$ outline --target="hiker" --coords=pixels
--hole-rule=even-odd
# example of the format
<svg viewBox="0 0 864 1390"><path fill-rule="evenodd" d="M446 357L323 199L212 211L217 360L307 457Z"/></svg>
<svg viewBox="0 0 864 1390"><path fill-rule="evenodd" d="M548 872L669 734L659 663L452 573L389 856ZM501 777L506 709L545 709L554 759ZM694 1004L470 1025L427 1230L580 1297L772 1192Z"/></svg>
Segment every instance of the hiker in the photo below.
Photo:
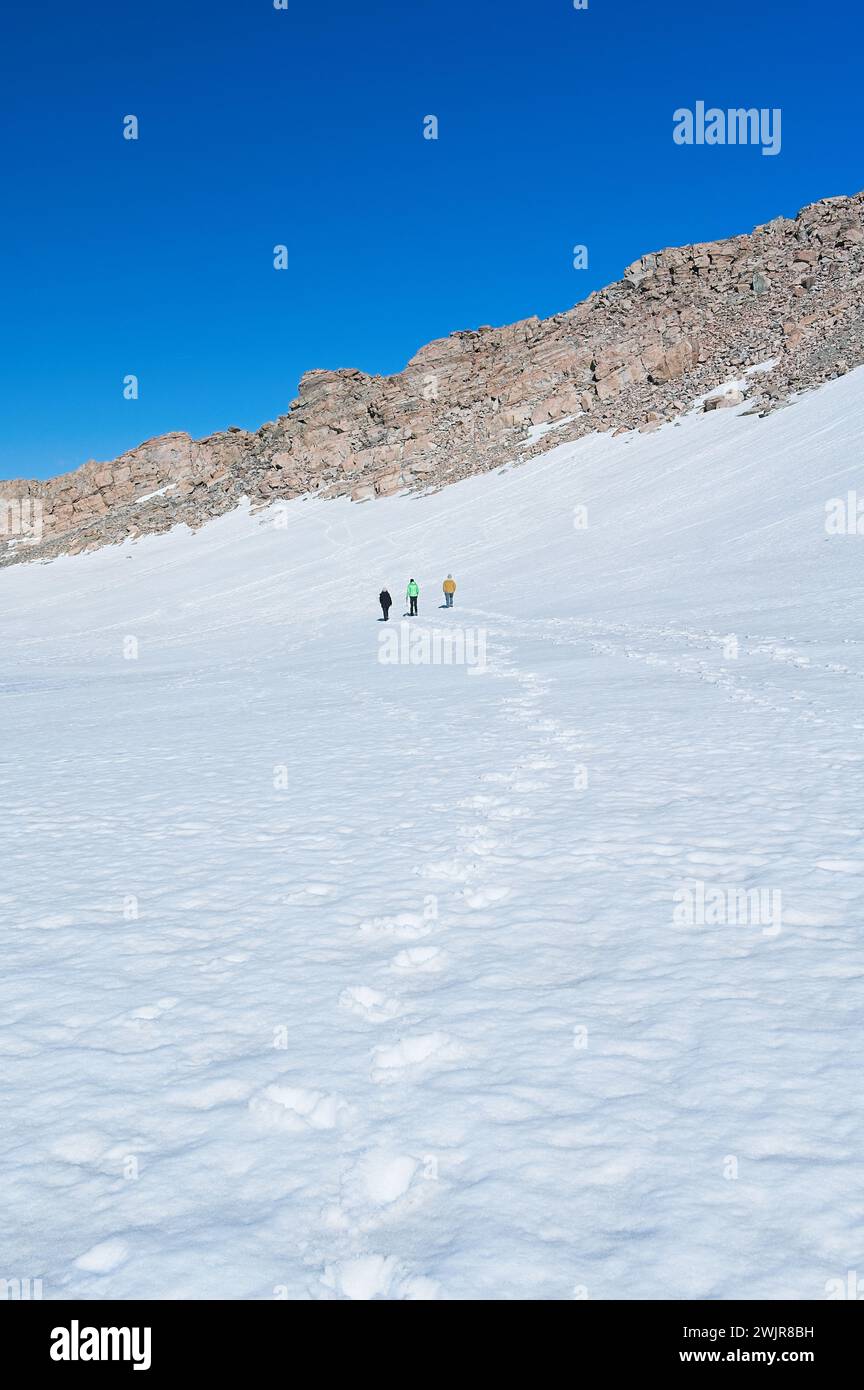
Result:
<svg viewBox="0 0 864 1390"><path fill-rule="evenodd" d="M409 601L409 616L417 616L417 606L419 594L419 587L412 577L407 585L406 597Z"/></svg>
<svg viewBox="0 0 864 1390"><path fill-rule="evenodd" d="M445 598L445 606L449 608L453 606L453 598L456 588L456 583L451 574L449 574L443 583L443 590Z"/></svg>
<svg viewBox="0 0 864 1390"><path fill-rule="evenodd" d="M383 614L383 619L385 622L389 620L389 611L392 605L392 599L386 587L379 593L379 602L381 606Z"/></svg>

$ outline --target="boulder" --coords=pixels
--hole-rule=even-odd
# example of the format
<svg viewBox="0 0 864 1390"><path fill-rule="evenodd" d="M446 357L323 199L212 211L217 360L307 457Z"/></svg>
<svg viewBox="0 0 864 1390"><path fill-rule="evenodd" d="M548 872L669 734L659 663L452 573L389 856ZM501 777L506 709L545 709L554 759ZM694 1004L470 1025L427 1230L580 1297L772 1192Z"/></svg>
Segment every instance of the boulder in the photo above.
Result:
<svg viewBox="0 0 864 1390"><path fill-rule="evenodd" d="M734 389L718 395L710 396L705 400L703 408L705 412L737 406L743 403L745 398L740 390Z"/></svg>

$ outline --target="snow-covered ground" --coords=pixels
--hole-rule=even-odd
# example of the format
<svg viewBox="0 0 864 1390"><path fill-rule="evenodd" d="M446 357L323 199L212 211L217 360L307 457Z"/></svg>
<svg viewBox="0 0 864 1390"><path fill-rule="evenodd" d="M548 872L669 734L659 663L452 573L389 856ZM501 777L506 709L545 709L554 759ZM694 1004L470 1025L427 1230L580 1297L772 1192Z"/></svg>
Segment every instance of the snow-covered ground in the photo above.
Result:
<svg viewBox="0 0 864 1390"><path fill-rule="evenodd" d="M864 719L863 535L826 535L826 502L864 484L864 377L859 371L763 421L727 409L643 436L595 437L428 497L355 504L306 500L82 557L0 572L3 724L0 1277L43 1278L45 1298L817 1298L863 1264L861 1055ZM464 631L470 664L443 664L441 643L413 648L417 664L390 662L409 576L421 583L419 633ZM386 583L397 600L389 630L378 622L377 592ZM441 579L452 570L459 584L454 612L439 611Z"/></svg>

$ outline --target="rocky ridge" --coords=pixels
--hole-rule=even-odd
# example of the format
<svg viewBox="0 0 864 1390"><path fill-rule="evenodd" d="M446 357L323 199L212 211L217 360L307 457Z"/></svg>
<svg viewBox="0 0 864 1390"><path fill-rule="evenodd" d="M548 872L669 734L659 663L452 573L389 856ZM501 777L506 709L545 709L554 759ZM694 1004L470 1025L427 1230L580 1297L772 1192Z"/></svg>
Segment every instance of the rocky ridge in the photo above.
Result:
<svg viewBox="0 0 864 1390"><path fill-rule="evenodd" d="M17 480L0 483L0 565L87 550L185 523L194 529L249 497L255 506L307 494L365 500L407 489L425 489L519 460L592 431L655 430L731 379L742 380L754 414L770 412L796 394L864 363L864 194L822 200L738 237L647 254L627 268L622 279L550 319L463 331L425 345L399 374L382 378L351 369L309 371L287 413L251 433L233 427L201 440L176 432L148 441L110 463L92 463L48 481ZM741 397L709 398L706 409ZM41 539L35 543L33 519L40 517Z"/></svg>

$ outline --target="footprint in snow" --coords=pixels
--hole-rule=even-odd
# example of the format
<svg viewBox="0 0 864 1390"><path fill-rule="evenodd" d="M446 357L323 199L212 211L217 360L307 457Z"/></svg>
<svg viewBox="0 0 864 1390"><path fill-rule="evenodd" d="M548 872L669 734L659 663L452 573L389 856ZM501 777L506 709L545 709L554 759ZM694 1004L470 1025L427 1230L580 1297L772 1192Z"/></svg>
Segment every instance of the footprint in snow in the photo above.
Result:
<svg viewBox="0 0 864 1390"><path fill-rule="evenodd" d="M483 855L489 854L498 847L499 841L488 833L488 827L484 825L471 825L473 826L458 829L459 836L471 842L465 846L469 853Z"/></svg>
<svg viewBox="0 0 864 1390"><path fill-rule="evenodd" d="M350 1107L339 1097L308 1089L271 1083L249 1101L249 1113L268 1128L298 1133L310 1130L331 1130L344 1123L350 1117Z"/></svg>
<svg viewBox="0 0 864 1390"><path fill-rule="evenodd" d="M401 973L434 973L443 969L446 962L446 955L438 947L429 947L413 947L402 950L395 956L389 968L392 972Z"/></svg>
<svg viewBox="0 0 864 1390"><path fill-rule="evenodd" d="M378 1046L373 1050L371 1076L373 1081L380 1084L388 1084L402 1079L406 1074L414 1075L435 1065L445 1064L462 1056L462 1049L448 1035L439 1032L400 1039L396 1044Z"/></svg>
<svg viewBox="0 0 864 1390"><path fill-rule="evenodd" d="M355 986L344 989L339 998L339 1007L371 1023L385 1022L394 1018L403 1012L403 1006L396 1000L388 997L382 992L368 986Z"/></svg>
<svg viewBox="0 0 864 1390"><path fill-rule="evenodd" d="M382 1150L373 1150L364 1156L355 1169L354 1175L361 1188L365 1200L379 1206L386 1206L405 1196L411 1186L419 1167L418 1161L410 1155L392 1153Z"/></svg>
<svg viewBox="0 0 864 1390"><path fill-rule="evenodd" d="M458 858L432 862L417 870L421 877L442 879L459 882L464 882L476 874L480 866L475 863L465 861Z"/></svg>
<svg viewBox="0 0 864 1390"><path fill-rule="evenodd" d="M436 927L436 918L433 914L433 909L429 908L422 913L405 912L389 917L374 918L361 924L359 930L361 935L368 940L392 939L397 940L412 940L421 938L431 933Z"/></svg>
<svg viewBox="0 0 864 1390"><path fill-rule="evenodd" d="M440 1286L426 1276L413 1276L396 1257L370 1254L326 1266L320 1282L321 1287L315 1296L325 1298L341 1298L354 1301L384 1300L401 1301L436 1300L440 1295Z"/></svg>
<svg viewBox="0 0 864 1390"><path fill-rule="evenodd" d="M505 900L511 895L512 890L507 887L491 887L475 891L465 890L462 895L468 907L474 910L482 909Z"/></svg>
<svg viewBox="0 0 864 1390"><path fill-rule="evenodd" d="M412 1155L381 1149L373 1149L364 1154L348 1171L341 1181L339 1202L322 1211L323 1224L334 1230L361 1232L373 1230L397 1210L402 1213L431 1195L430 1177L437 1176L437 1164L431 1170Z"/></svg>

